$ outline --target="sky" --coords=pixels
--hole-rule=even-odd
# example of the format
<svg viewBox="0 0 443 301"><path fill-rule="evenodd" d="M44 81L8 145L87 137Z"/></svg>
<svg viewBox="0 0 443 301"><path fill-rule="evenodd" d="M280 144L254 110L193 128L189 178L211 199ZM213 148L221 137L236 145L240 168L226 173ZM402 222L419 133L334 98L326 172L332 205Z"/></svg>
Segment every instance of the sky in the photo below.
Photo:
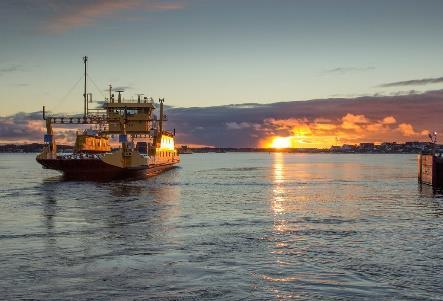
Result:
<svg viewBox="0 0 443 301"><path fill-rule="evenodd" d="M288 127L287 135L294 135L298 128L311 129L321 118L328 119L312 100L328 101L334 114L324 127L343 124L343 118L352 119L339 103L345 99L352 102L366 96L377 100L380 107L388 106L393 97L401 100L397 104L398 111L392 110L385 116L371 116L370 105L353 106L352 116L363 116L366 125L379 122L390 116L389 135L381 130L376 138L368 135L358 138L377 141L389 138L403 140L414 137L403 136L399 128L401 123L411 124L419 140L425 132L439 127L438 120L422 122L436 107L424 105L430 112L421 111L414 107L405 116L404 103L413 94L420 98L414 105L429 99L429 95L440 100L443 83L443 1L437 0L374 0L368 1L354 0L125 0L63 1L47 0L2 0L0 4L0 87L3 94L0 103L0 141L25 141L33 136L12 139L6 132L8 122L26 116L30 118L44 106L53 113L74 113L82 111L82 57L88 55L89 90L94 94L94 100L103 100L108 83L116 87L125 87L125 96L129 98L141 93L157 98L163 96L173 112L208 112L216 111L218 124L212 124L231 135L237 125L250 143L261 144L259 135L276 133L274 129ZM253 103L254 111L275 108L263 119L252 122L269 127L269 131L257 133L258 126L245 126L253 111L244 111L245 106L230 106ZM312 104L303 111L290 111L291 115L277 110L279 103L294 103L293 110L306 101ZM215 141L201 136L191 136L188 132L184 142L212 145L229 141ZM343 137L342 127L332 130ZM322 137L330 143L333 135ZM228 112L216 108L232 108Z"/></svg>

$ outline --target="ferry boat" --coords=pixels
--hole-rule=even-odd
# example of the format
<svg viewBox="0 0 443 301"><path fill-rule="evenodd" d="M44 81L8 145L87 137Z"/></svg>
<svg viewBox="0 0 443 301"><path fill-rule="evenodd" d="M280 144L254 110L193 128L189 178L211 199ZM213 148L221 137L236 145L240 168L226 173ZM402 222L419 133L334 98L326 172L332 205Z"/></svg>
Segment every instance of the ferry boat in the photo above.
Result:
<svg viewBox="0 0 443 301"><path fill-rule="evenodd" d="M159 119L154 114L156 107L152 98L138 96L137 100L125 100L122 96L122 90L117 91L118 95L116 100L111 85L109 87L109 98L106 98L102 107L98 109L89 109L88 103L92 101L92 94L87 92L87 57L84 57L84 92L83 96L84 108L84 116L48 116L43 105L43 118L46 122L46 133L44 137L45 148L35 159L45 168L56 170L62 172L65 178L88 180L115 179L151 176L170 169L180 162L180 158L174 144L175 136L175 130L167 131L162 128L167 119L163 107L164 99L159 99ZM58 154L53 124L70 125L88 125L95 126L95 129L86 129L76 133L76 138L73 154ZM118 138L118 148L112 148L109 139L114 136Z"/></svg>

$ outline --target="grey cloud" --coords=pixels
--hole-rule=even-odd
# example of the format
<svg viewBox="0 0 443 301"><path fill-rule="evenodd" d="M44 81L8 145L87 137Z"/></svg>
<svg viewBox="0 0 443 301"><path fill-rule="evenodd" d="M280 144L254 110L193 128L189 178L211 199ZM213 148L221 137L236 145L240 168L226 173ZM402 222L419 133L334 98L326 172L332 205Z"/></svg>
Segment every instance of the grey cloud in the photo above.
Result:
<svg viewBox="0 0 443 301"><path fill-rule="evenodd" d="M42 118L42 111L27 113L21 112L7 116L0 116L0 143L11 142L20 142L24 141L37 142L42 142L43 136L46 131L45 121ZM57 139L67 139L72 142L74 141L76 129L68 126L70 125L58 125L55 129Z"/></svg>
<svg viewBox="0 0 443 301"><path fill-rule="evenodd" d="M42 136L42 132L40 128L35 126L33 122L38 120L42 120L42 116L40 112L28 113L20 112L13 115L7 116L0 116L0 141L10 141L23 140L36 141L41 140Z"/></svg>
<svg viewBox="0 0 443 301"><path fill-rule="evenodd" d="M118 87L114 87L113 86L112 91L116 92L117 91L124 91L132 89L134 89L130 86L116 86ZM108 92L110 90L104 90Z"/></svg>
<svg viewBox="0 0 443 301"><path fill-rule="evenodd" d="M24 69L22 65L18 64L9 64L11 65L4 66L0 68L0 76L7 74L23 71L24 71Z"/></svg>
<svg viewBox="0 0 443 301"><path fill-rule="evenodd" d="M416 90L412 89L414 90L402 91L396 91L389 93L389 95L396 96L404 95L409 94L417 94L421 92Z"/></svg>
<svg viewBox="0 0 443 301"><path fill-rule="evenodd" d="M387 83L379 85L378 87L391 87L406 86L410 86L425 85L430 84L443 83L443 77L439 77L437 78L431 78L419 79L404 81L402 81Z"/></svg>
<svg viewBox="0 0 443 301"><path fill-rule="evenodd" d="M324 72L329 73L338 73L343 74L353 72L362 72L369 71L377 69L376 68L372 66L368 66L370 67L340 67L329 69Z"/></svg>
<svg viewBox="0 0 443 301"><path fill-rule="evenodd" d="M419 130L428 129L443 132L443 126L440 119L443 114L443 89L419 94L413 94L386 96L368 96L352 98L336 98L301 101L282 102L267 104L258 104L243 106L232 105L208 107L181 108L167 106L165 110L169 120L164 128L177 130L177 143L209 145L224 147L246 147L257 146L261 138L270 134L288 134L275 128L267 128L265 120L274 119L301 119L310 121L319 120L338 120L347 114L363 115L372 120L382 120L387 116L394 116L398 124L407 123L412 125ZM10 116L0 117L0 141L28 140L41 141L42 137L42 131L37 125L44 126L40 112L33 113L19 113ZM38 120L42 123L29 123Z"/></svg>

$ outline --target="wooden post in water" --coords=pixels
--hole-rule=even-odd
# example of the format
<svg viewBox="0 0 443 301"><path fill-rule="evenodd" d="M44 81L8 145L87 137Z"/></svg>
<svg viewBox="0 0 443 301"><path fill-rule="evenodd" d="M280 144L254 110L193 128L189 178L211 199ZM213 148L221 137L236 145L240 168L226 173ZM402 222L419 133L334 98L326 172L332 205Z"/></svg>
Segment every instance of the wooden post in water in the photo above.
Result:
<svg viewBox="0 0 443 301"><path fill-rule="evenodd" d="M419 154L419 170L418 179L421 184L425 184L435 186L443 186L443 161L441 157L438 157L432 154Z"/></svg>

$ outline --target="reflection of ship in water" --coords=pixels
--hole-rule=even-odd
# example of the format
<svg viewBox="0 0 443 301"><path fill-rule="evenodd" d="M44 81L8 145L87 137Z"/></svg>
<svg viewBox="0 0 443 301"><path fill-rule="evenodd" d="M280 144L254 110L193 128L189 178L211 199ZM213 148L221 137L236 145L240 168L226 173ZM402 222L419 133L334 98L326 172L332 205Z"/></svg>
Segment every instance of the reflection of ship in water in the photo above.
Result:
<svg viewBox="0 0 443 301"><path fill-rule="evenodd" d="M157 180L147 181L142 180L134 181L114 181L105 183L65 181L61 178L52 178L44 181L38 188L42 197L42 220L46 229L48 247L54 256L63 256L56 247L58 238L65 240L70 239L75 240L82 239L86 245L91 243L90 237L105 231L111 236L115 236L121 243L117 248L125 246L129 243L134 248L146 249L146 241L140 240L141 237L148 238L155 228L164 228L168 221L180 215L180 187L176 185L160 185ZM173 179L175 175L162 175L163 180ZM75 195L75 198L67 198L66 195Z"/></svg>
<svg viewBox="0 0 443 301"><path fill-rule="evenodd" d="M44 140L45 144L43 152L37 156L37 160L43 167L60 171L68 178L83 179L111 179L152 175L170 169L180 161L179 155L174 146L175 131L167 131L163 129L163 124L166 119L163 110L164 99L159 99L160 111L158 120L153 113L155 109L153 98L142 97L140 93L137 100L126 100L122 98L122 90L118 90L118 96L116 100L110 85L109 90L109 98L106 98L103 107L98 109L89 109L88 104L92 99L92 94L86 92L86 67L87 57L84 57L85 71L84 102L84 113L82 117L57 116L47 116L43 106L43 118L46 122L47 133ZM72 125L96 125L96 130L89 129L77 133L75 145L73 154L65 155L58 154L54 137L53 124ZM109 135L118 135L120 146L118 150L112 151L109 141Z"/></svg>
<svg viewBox="0 0 443 301"><path fill-rule="evenodd" d="M45 180L40 188L42 193L43 199L42 206L43 204L43 215L45 218L45 225L48 232L48 236L53 233L54 223L54 218L57 212L57 203L55 193L57 189L57 179L55 178Z"/></svg>

